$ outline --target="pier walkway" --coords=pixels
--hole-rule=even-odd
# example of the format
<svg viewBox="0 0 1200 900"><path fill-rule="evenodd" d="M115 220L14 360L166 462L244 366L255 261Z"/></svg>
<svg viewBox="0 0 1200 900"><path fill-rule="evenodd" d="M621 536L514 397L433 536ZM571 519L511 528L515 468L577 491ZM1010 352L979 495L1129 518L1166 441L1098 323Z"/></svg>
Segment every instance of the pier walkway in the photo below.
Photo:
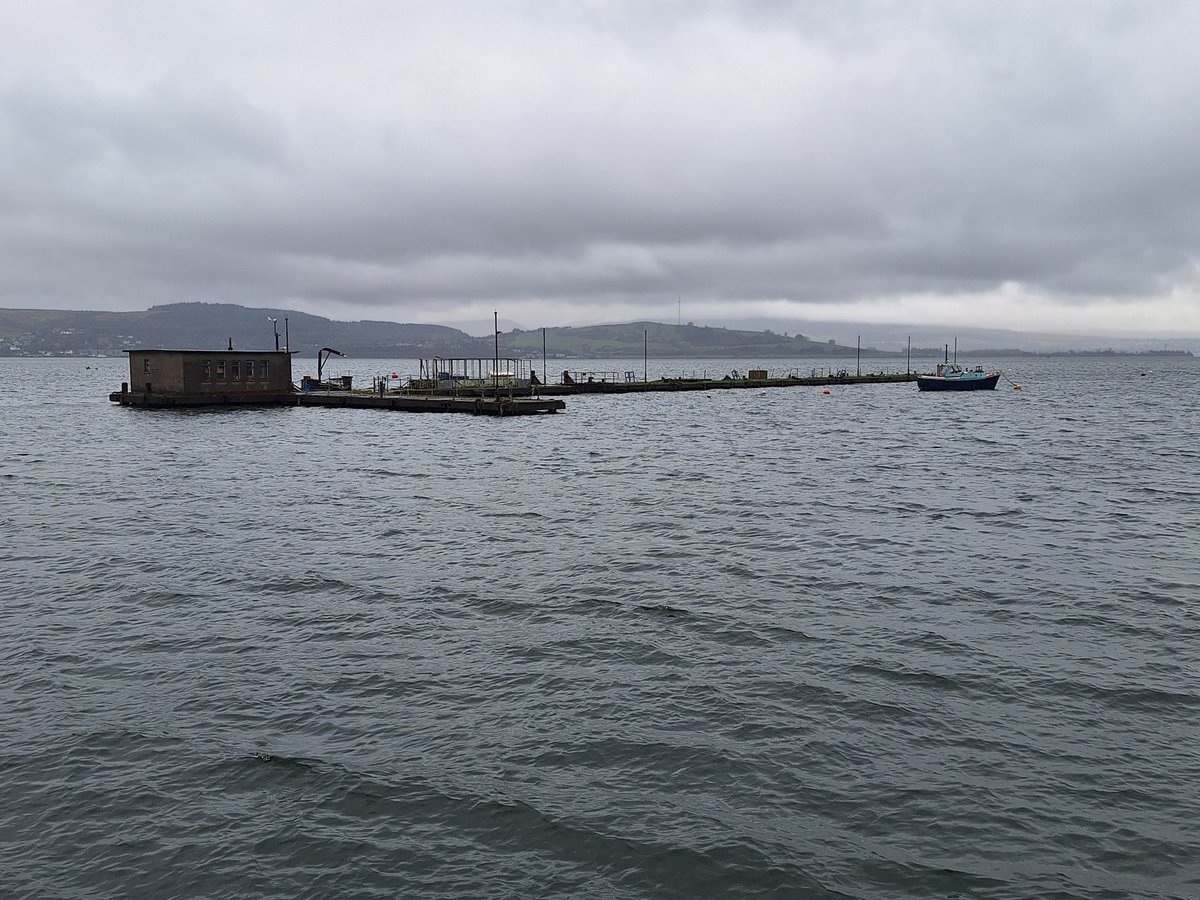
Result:
<svg viewBox="0 0 1200 900"><path fill-rule="evenodd" d="M162 408L272 406L328 407L416 412L457 413L498 417L552 413L565 409L566 404L561 399L539 398L420 396L393 394L360 393L347 391L316 391L267 394L256 393L252 394L161 394L140 392L118 391L109 395L110 400L121 405L145 408Z"/></svg>
<svg viewBox="0 0 1200 900"><path fill-rule="evenodd" d="M875 384L914 382L918 376L914 373L894 374L834 375L808 377L752 378L665 378L654 381L576 381L571 384L558 383L533 387L536 396L561 396L596 393L613 394L707 390L726 390L801 386L818 387L838 385Z"/></svg>

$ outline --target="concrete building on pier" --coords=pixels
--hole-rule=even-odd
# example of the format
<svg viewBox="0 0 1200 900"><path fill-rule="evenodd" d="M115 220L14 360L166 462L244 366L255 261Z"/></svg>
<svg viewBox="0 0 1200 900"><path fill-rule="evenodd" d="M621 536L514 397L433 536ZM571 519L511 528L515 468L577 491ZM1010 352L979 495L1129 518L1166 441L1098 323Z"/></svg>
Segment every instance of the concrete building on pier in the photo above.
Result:
<svg viewBox="0 0 1200 900"><path fill-rule="evenodd" d="M228 402L245 402L266 396L286 393L292 390L291 352L285 351L269 351L129 349L130 378L127 393L134 394L198 397L228 398Z"/></svg>

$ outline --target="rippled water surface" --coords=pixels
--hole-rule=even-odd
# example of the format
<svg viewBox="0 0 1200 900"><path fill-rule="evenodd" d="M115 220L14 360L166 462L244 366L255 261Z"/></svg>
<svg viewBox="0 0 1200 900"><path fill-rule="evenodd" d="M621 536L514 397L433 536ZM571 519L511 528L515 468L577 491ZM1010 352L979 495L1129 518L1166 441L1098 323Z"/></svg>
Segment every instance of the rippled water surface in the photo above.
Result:
<svg viewBox="0 0 1200 900"><path fill-rule="evenodd" d="M0 619L0 894L7 897L773 897L1200 897L1200 362L1036 359L1003 363L1024 390L921 396L912 384L572 398L564 415L505 420L311 408L157 412L114 407L105 396L127 377L123 361L0 360L0 565L6 586Z"/></svg>

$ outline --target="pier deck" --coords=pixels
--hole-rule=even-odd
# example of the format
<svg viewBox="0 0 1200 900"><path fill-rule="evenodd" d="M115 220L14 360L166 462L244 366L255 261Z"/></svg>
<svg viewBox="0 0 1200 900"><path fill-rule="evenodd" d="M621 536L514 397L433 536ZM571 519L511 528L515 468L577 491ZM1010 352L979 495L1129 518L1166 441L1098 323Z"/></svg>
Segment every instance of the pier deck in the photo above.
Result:
<svg viewBox="0 0 1200 900"><path fill-rule="evenodd" d="M564 400L551 398L413 396L398 394L379 395L344 391L328 391L292 392L273 394L161 394L140 392L118 391L109 395L110 400L121 405L150 408L173 408L239 406L295 406L370 409L410 412L454 413L503 417L508 416L553 413L565 409Z"/></svg>
<svg viewBox="0 0 1200 900"><path fill-rule="evenodd" d="M317 391L293 395L292 404L303 406L348 407L417 412L461 413L479 415L505 416L553 413L565 409L566 403L559 399L491 397L418 396L402 394L364 394L344 392L324 392Z"/></svg>
<svg viewBox="0 0 1200 900"><path fill-rule="evenodd" d="M387 410L411 412L458 413L491 416L508 416L553 413L566 408L562 396L588 394L623 394L765 388L903 383L917 380L916 373L899 374L838 375L757 379L747 378L666 378L654 381L592 381L534 386L532 396L517 397L491 396L483 389L460 389L456 394L391 392L383 394L354 391L308 391L304 392L200 394L154 393L123 390L108 395L110 400L121 405L151 408L170 408L236 406L309 406Z"/></svg>
<svg viewBox="0 0 1200 900"><path fill-rule="evenodd" d="M741 378L706 379L702 378L666 378L654 381L588 381L565 384L540 385L534 388L535 394L542 396L561 396L596 393L613 394L707 390L724 390L802 386L817 387L842 385L900 383L917 381L916 373L894 374L838 375L807 377L790 377L759 379Z"/></svg>

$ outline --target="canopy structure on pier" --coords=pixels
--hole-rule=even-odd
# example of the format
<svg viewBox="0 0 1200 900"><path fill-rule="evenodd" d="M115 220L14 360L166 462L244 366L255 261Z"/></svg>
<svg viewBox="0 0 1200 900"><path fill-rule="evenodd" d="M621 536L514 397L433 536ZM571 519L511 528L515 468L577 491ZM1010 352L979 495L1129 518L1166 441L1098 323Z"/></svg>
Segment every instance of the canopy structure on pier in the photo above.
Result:
<svg viewBox="0 0 1200 900"><path fill-rule="evenodd" d="M452 393L460 390L475 392L491 390L503 391L518 390L528 390L532 384L530 361L525 359L505 358L435 358L419 360L420 369L418 377L409 381L409 389Z"/></svg>

